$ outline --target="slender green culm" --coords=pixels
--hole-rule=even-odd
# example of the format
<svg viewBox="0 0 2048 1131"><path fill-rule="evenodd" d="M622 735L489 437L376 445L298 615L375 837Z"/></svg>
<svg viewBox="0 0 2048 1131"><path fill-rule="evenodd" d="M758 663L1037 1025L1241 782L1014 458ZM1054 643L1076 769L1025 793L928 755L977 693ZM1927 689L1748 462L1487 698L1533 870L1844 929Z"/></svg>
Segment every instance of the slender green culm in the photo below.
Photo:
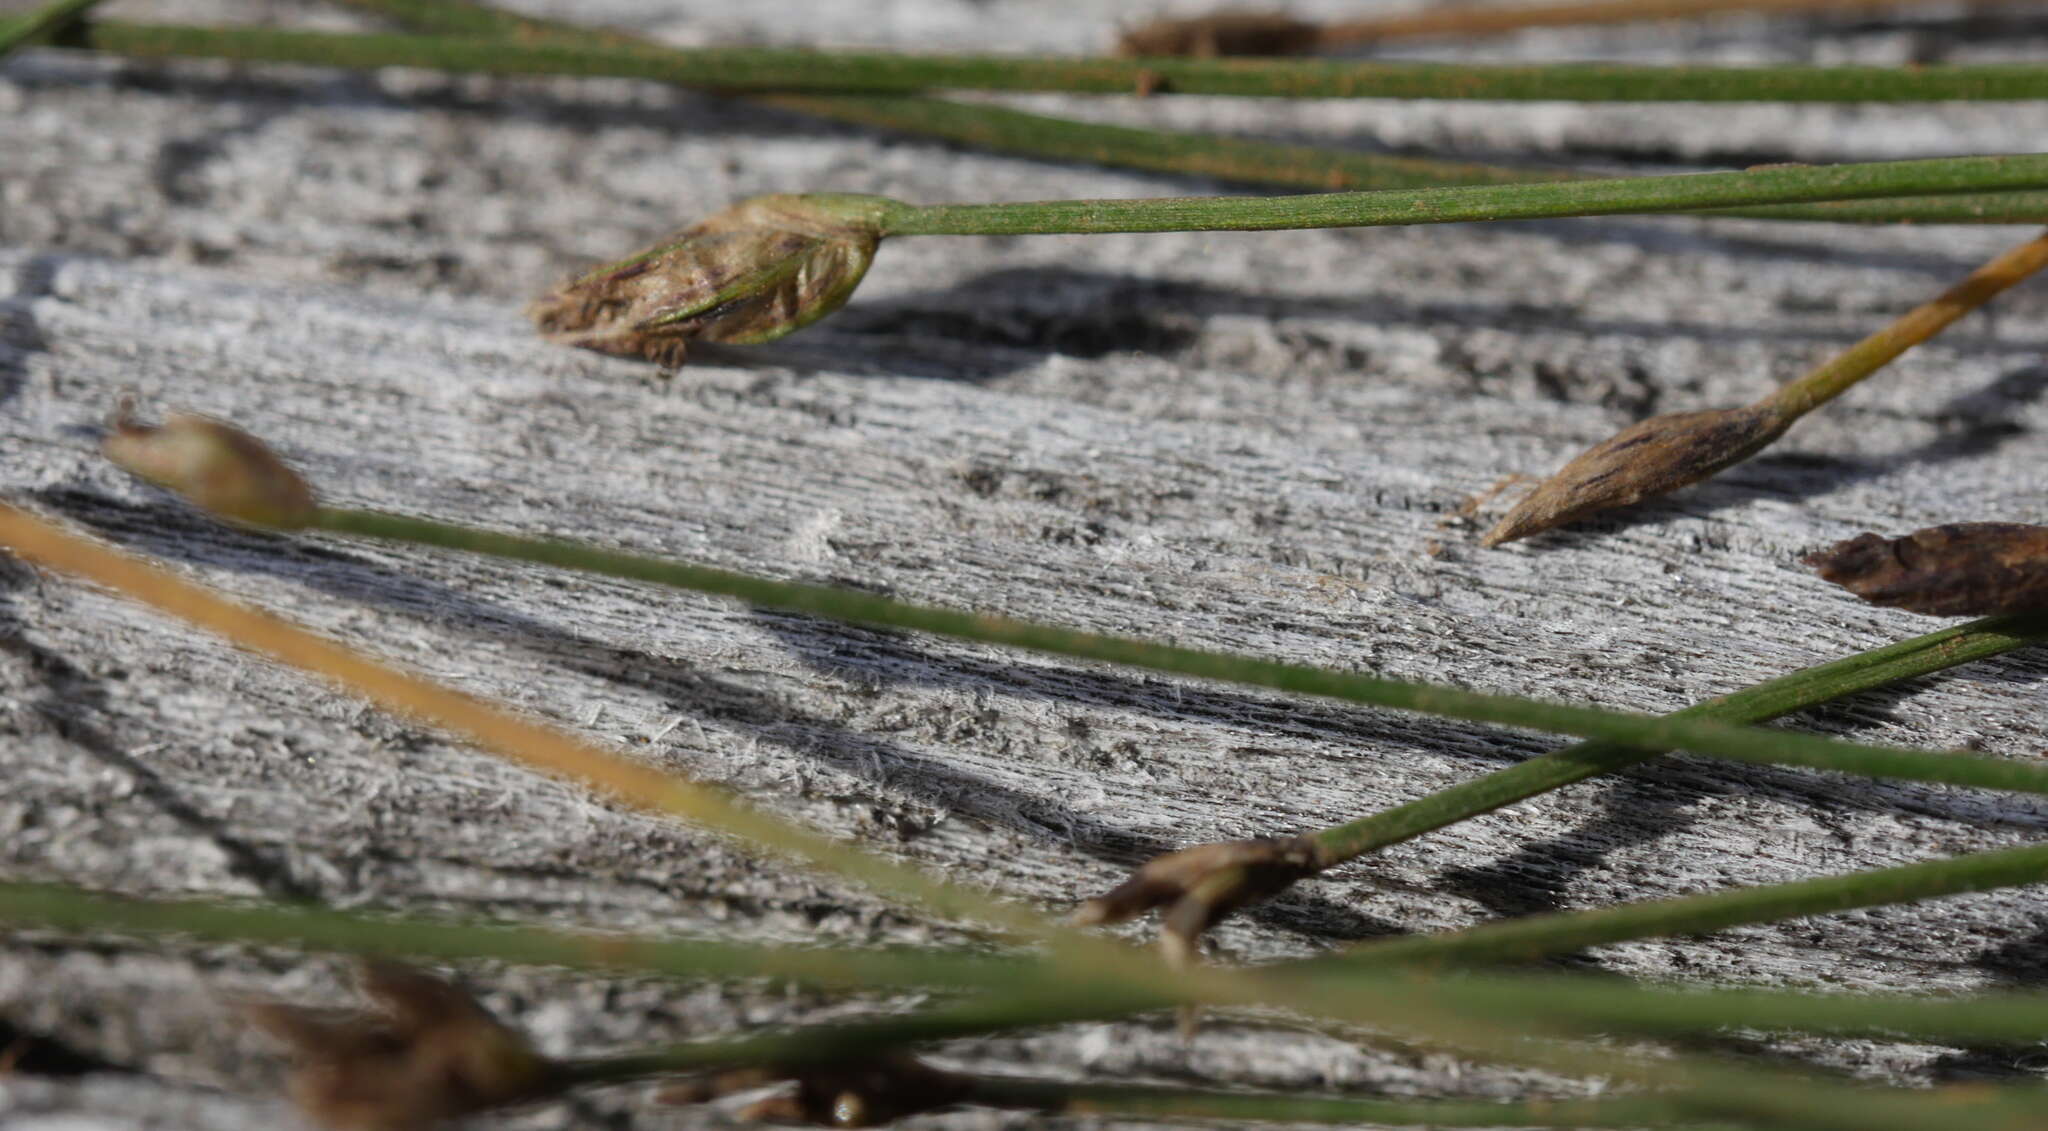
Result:
<svg viewBox="0 0 2048 1131"><path fill-rule="evenodd" d="M1171 959L1192 959L1196 938L1241 906L1270 897L1294 884L1358 856L1569 784L1654 758L1657 753L1627 744L1593 741L1535 758L1352 822L1293 837L1197 845L1152 858L1117 887L1081 904L1073 920L1088 925L1122 922L1157 909L1161 917L1160 945ZM1666 716L1754 724L1820 703L2048 640L2048 613L1985 619L1796 672ZM1785 760L1766 754L1742 760L1796 764L1874 776L1891 776L1988 788L2048 791L2048 773L2021 762L1902 751L1891 757L1861 754Z"/></svg>
<svg viewBox="0 0 2048 1131"><path fill-rule="evenodd" d="M969 1102L1059 1115L1166 1120L1230 1120L1402 1127L1543 1128L1640 1128L1656 1126L1686 1126L1706 1131L1706 1125L1687 1121L1682 1105L1654 1097L1586 1100L1468 1101L1407 1101L1260 1093L1230 1093L1177 1088L1062 1083L983 1077L975 1079Z"/></svg>
<svg viewBox="0 0 2048 1131"><path fill-rule="evenodd" d="M782 1069L871 1058L878 1050L911 1044L1090 1020L1105 1020L1157 1008L1160 995L1135 987L1122 991L1103 983L1084 983L1076 987L1043 985L1028 995L982 996L920 1012L870 1021L816 1026L738 1039L684 1043L645 1052L573 1062L570 1075L583 1084L635 1079L744 1064L773 1064Z"/></svg>
<svg viewBox="0 0 2048 1131"><path fill-rule="evenodd" d="M850 948L788 947L583 932L243 901L121 897L53 885L0 883L0 924L74 934L101 933L299 948L325 952L449 962L490 961L693 979L772 977L823 989L1023 990L1074 978L1057 961L937 948ZM1949 1042L2032 1042L2048 1032L2048 993L1941 998L1637 987L1594 976L1470 974L1418 982L1406 974L1356 970L1309 972L1283 967L1271 972L1299 986L1359 989L1386 977L1405 991L1464 1011L1519 1010L1577 1028L1675 1035L1729 1028L1876 1035Z"/></svg>
<svg viewBox="0 0 2048 1131"><path fill-rule="evenodd" d="M917 205L877 198L873 219L883 235L1005 235L1238 230L1244 231L1424 224L1684 211L1756 205L2040 188L2048 184L2048 155L2008 155L1991 157L1766 168L1752 171L1273 197L1201 197Z"/></svg>
<svg viewBox="0 0 2048 1131"><path fill-rule="evenodd" d="M922 206L876 199L880 235L1025 234L1296 229L1674 212L1964 193L1979 194L2048 188L2048 155L2008 155L1684 175L1261 198L1225 197L936 205ZM419 36L370 36L233 28L146 28L90 21L59 39L66 45L151 56L189 56L313 63L354 67L405 65L498 73L605 74L684 83L685 59L698 55L724 59L726 53L654 52L643 48ZM803 73L839 56L797 52ZM749 89L745 84L716 77L700 84L722 90ZM578 69L586 53L616 64L608 69Z"/></svg>
<svg viewBox="0 0 2048 1131"><path fill-rule="evenodd" d="M1334 958L1315 960L1295 968L1297 972L1323 970L1335 965L1468 965L1524 961L1595 946L1640 939L1706 933L1733 927L2048 881L2048 844L2023 847L1823 878L1579 912L1530 916L1445 934L1362 944Z"/></svg>
<svg viewBox="0 0 2048 1131"><path fill-rule="evenodd" d="M1281 60L1123 59L916 55L747 48L711 48L654 52L639 47L428 36L369 35L243 27L203 27L94 21L62 37L63 44L143 57L199 57L351 67L407 66L493 74L639 78L730 92L916 93L939 89L1124 94L1138 92L1267 97L1618 101L1717 101L1918 102L1960 100L2032 100L2048 97L2048 65L1998 64L1891 67L1798 65L1729 67L1604 64L1499 65Z"/></svg>
<svg viewBox="0 0 2048 1131"><path fill-rule="evenodd" d="M1722 990L1640 987L1608 977L1470 974L1427 981L1427 995L1451 1007L1478 1011L1513 1009L1579 1030L1677 1036L1732 1029L1877 1037L1950 1043L2038 1044L2048 1032L2048 995L2036 992L1955 997L1931 997L1766 990Z"/></svg>
<svg viewBox="0 0 2048 1131"><path fill-rule="evenodd" d="M757 101L847 123L883 128L1006 152L1166 174L1202 177L1247 185L1328 192L1596 180L1596 173L1363 153L1210 134L1193 134L1065 119L1005 108L925 97L879 95L767 95ZM2017 224L2048 223L2048 193L2020 191L1765 206L1703 210L1700 215L1802 222Z"/></svg>
<svg viewBox="0 0 2048 1131"><path fill-rule="evenodd" d="M73 932L111 932L456 960L483 959L686 976L786 975L817 985L977 985L1003 992L930 1013L813 1030L694 1044L573 1063L572 1082L588 1084L732 1065L822 1063L911 1043L1146 1011L1177 1000L1254 1001L1267 994L1299 1008L1363 1020L1383 1011L1438 1033L1469 1033L1454 1018L1544 1016L1549 1024L1671 1034L1744 1023L1845 1032L1884 1031L1948 1040L2002 1039L2048 1020L2048 1001L2038 996L1930 1002L1755 992L1705 994L1639 989L1581 979L1489 977L1419 980L1404 972L1293 967L1251 975L1211 970L1161 978L1093 978L1078 970L1056 973L1058 963L982 958L946 952L829 951L579 935L524 927L466 925L261 903L117 898L58 888L0 884L0 923ZM1743 1104L1808 1105L1830 1098L1766 1076L1752 1081ZM1019 1091L985 1093L990 1102L1045 1100L1049 1093L1018 1082ZM1701 1097L1725 1091L1706 1079L1699 1095L1670 1097L1686 1110L1717 1109ZM1516 1107L1502 1106L1506 1126L1553 1126ZM1178 1103L1147 1093L1103 1105L1105 1113L1139 1103ZM1561 1125L1609 1126L1590 1108ZM1463 1125L1460 1107L1430 1108L1449 1125ZM1508 1031L1488 1024L1486 1042L1502 1050ZM1300 1107L1289 1118L1343 1109ZM1209 1108L1252 1119L1256 1109ZM1380 1118L1371 1109L1357 1108L1355 1118Z"/></svg>
<svg viewBox="0 0 2048 1131"><path fill-rule="evenodd" d="M1892 6L1898 0L1566 0L1562 2L1431 6L1320 23L1293 20L1276 12L1232 11L1188 18L1165 18L1124 31L1118 49L1124 55L1274 56L1343 47L1369 46L1411 37L1450 37L1462 40L1533 28L1582 27L1650 21L1692 19L1736 12L1766 14L1821 13Z"/></svg>
<svg viewBox="0 0 2048 1131"><path fill-rule="evenodd" d="M1321 191L1349 191L1589 179L1590 173L1362 153L1209 134L1193 134L1067 119L985 104L909 95L767 94L750 97L754 103L830 120L1047 159L1077 161L1164 174L1205 177L1249 185ZM1864 223L2048 223L2048 192L2015 192L1771 206L1713 212L1708 214L1777 220ZM616 32L542 20L460 0L342 0L347 6L385 16L413 30L439 34L500 37L520 40L666 48Z"/></svg>
<svg viewBox="0 0 2048 1131"><path fill-rule="evenodd" d="M1429 714L1600 738L1642 747L1759 758L1777 752L1837 768L1853 765L1856 757L1899 756L1895 750L1775 730L1758 730L1696 717L1655 717L1407 682L1078 631L999 616L917 605L851 590L775 580L708 567L604 550L584 544L522 537L383 512L322 507L308 524L311 528L476 553L654 583L858 623L917 630L964 639ZM2048 770L2037 772L2048 791Z"/></svg>
<svg viewBox="0 0 2048 1131"><path fill-rule="evenodd" d="M1986 618L1802 670L1682 710L1669 717L1704 719L1749 725L1765 722L1818 704L2048 641L2048 613ZM1311 834L1323 868L1582 780L1655 758L1656 751L1598 740L1575 745L1445 789L1394 808ZM1954 761L1947 755L1933 756L1933 761L1890 762L1876 754L1860 756L1857 770L1831 759L1827 765L1777 758L1738 758L1884 776L1889 771L1905 771L1900 776L1993 788L2041 789L2048 781L2033 765L1982 758ZM2024 786L2005 781L2007 771L2015 769ZM1935 777L1939 772L1972 778Z"/></svg>
<svg viewBox="0 0 2048 1131"><path fill-rule="evenodd" d="M36 41L60 31L68 23L79 20L102 0L54 0L41 8L24 16L0 20L0 57L4 57L18 47Z"/></svg>
<svg viewBox="0 0 2048 1131"><path fill-rule="evenodd" d="M1036 961L932 947L916 949L786 947L619 935L214 899L145 899L102 894L53 885L0 882L0 923L73 933L103 932L283 946L349 954L449 961L477 960L610 971L631 971L681 978L773 977L822 988L986 989L1039 981L1050 968Z"/></svg>

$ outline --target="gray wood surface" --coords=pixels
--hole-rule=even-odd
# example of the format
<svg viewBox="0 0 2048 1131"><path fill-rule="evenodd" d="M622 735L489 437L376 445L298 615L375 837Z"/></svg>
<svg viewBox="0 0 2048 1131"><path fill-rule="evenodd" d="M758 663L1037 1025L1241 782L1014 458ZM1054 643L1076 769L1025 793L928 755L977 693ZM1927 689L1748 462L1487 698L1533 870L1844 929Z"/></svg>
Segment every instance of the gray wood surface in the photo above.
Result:
<svg viewBox="0 0 2048 1131"><path fill-rule="evenodd" d="M1200 646L1622 708L1666 710L1935 624L1854 604L1796 563L1835 538L1963 519L2041 520L2048 479L2048 287L2022 288L1798 428L1769 455L1677 499L1497 552L1475 546L1513 491L1471 504L1510 475L1537 475L1643 413L1744 402L1958 277L2026 229L1866 229L1666 218L1252 235L913 240L892 242L847 310L781 345L723 352L674 375L537 343L518 306L565 273L749 193L833 188L932 201L1219 191L1219 186L1014 159L836 127L645 85L131 63L34 50L0 65L0 493L316 628L923 866L1057 907L1106 887L1150 853L1195 841L1302 830L1368 813L1553 747L1554 740L820 623L631 585L323 538L285 539L221 529L99 460L95 429L117 396L226 416L273 441L337 502L430 514ZM0 560L0 873L139 893L257 895L757 940L916 941L950 934L844 884L754 860L715 838L598 803L97 591ZM1217 932L1222 956L1254 961L1400 932L1874 867L2033 840L2048 821L2042 801L1675 759L1478 819L1351 866ZM0 1020L126 1073L0 1077L0 1129L279 1128L275 1051L232 1019L233 994L342 1000L340 965L290 953L0 934ZM1659 169L2022 150L2038 144L2037 107L1596 107L1030 99L1059 112L1344 144ZM1584 964L1647 980L1922 991L2037 983L2048 969L2048 903L2031 889L1597 951ZM949 1062L1088 1079L1179 1080L1406 1096L1593 1089L1410 1049L1220 1022L1189 1045L1151 1022L961 1044ZM1098 50L1123 19L1167 7L959 0L752 4L527 4L685 42L854 42L915 49ZM1471 57L1888 60L2038 58L2048 27L2019 7L1524 36L1457 53ZM866 1007L747 987L680 988L525 971L471 970L484 999L564 1053L847 1015ZM2040 757L2042 657L2021 655L1809 714L1795 725L1889 742ZM1757 1048L1893 1082L2037 1073L2037 1050L1761 1040ZM132 18L359 26L314 4L123 0L107 10ZM634 1091L493 1124L698 1127L723 1116L653 1109ZM947 1115L926 1125L1015 1124L1015 1117Z"/></svg>

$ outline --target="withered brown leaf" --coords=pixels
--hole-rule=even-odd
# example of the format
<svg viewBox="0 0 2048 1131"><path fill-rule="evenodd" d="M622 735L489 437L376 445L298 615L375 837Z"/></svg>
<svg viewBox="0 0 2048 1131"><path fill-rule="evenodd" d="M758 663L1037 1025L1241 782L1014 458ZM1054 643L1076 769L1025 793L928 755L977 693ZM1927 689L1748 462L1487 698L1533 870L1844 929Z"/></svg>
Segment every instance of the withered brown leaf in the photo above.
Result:
<svg viewBox="0 0 2048 1131"><path fill-rule="evenodd" d="M1181 57L1212 58L1228 56L1269 56L1299 54L1313 49L1318 43L1319 26L1275 12L1224 12L1203 17L1158 20L1122 32L1117 53L1127 57Z"/></svg>
<svg viewBox="0 0 2048 1131"><path fill-rule="evenodd" d="M1791 422L1768 401L1740 408L1663 414L1638 422L1582 453L1528 495L1481 539L1488 548L1562 525L1592 513L1632 504L1698 482L1757 453L1781 435Z"/></svg>
<svg viewBox="0 0 2048 1131"><path fill-rule="evenodd" d="M1871 604L1935 616L1987 616L2048 608L2048 527L2018 523L1976 522L1931 526L1894 539L1869 532L1803 558L1823 579L1842 586Z"/></svg>

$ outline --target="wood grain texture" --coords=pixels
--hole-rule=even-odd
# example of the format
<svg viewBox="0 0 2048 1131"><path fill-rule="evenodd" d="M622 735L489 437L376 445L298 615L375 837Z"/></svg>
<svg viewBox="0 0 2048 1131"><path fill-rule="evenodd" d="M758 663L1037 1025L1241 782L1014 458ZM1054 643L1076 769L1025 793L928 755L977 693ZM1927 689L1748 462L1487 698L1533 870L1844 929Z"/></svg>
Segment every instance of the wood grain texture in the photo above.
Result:
<svg viewBox="0 0 2048 1131"><path fill-rule="evenodd" d="M782 344L705 356L680 374L542 345L517 312L539 289L746 194L812 188L962 200L1215 191L1211 186L964 152L627 83L497 81L113 62L35 51L0 65L0 492L309 625L918 863L1059 906L1107 888L1149 854L1198 841L1290 833L1361 815L1551 747L1553 740L765 614L643 587L430 553L224 530L103 463L94 432L118 395L230 417L280 448L339 504L394 508L1193 645L1619 707L1666 710L1936 624L1854 602L1797 563L1837 539L1961 520L2040 521L2048 478L2048 289L2023 286L1795 429L1766 456L1675 498L1496 552L1475 543L1522 489L1486 494L1509 475L1539 475L1641 415L1744 403L1960 276L2025 230L1875 230L1651 218L1332 233L892 241L847 309ZM135 892L249 894L747 939L922 940L950 934L841 884L762 863L692 830L598 804L97 592L0 561L0 872ZM1892 864L2036 839L2048 823L2043 801L1672 759L1425 837L1321 879L1217 932L1230 958L1295 956L1346 940ZM0 933L0 1019L136 1073L0 1079L0 1127L231 1128L284 1126L268 1046L228 1018L228 994L338 999L337 965L278 952L66 940ZM1923 156L2035 144L2014 107L1710 109L1032 100L1068 113L1620 166ZM1651 980L1931 991L2026 982L2048 975L2048 903L2032 889L1597 951L1587 964ZM1220 1023L1184 1046L1162 1021L962 1044L947 1062L1104 1079L1174 1079L1438 1096L1585 1087L1419 1051ZM749 35L930 48L984 46L987 26L1015 28L1014 49L1106 49L1114 33L1094 4L898 0L853 21L846 6L611 3L525 6L699 43ZM1487 57L1996 58L2044 46L2048 25L1991 14L1713 23L1689 32L1542 33L1486 45ZM775 992L475 970L484 999L560 1053L852 1014L864 1007ZM1803 717L1795 724L1882 741L2040 757L2043 656L2022 654ZM1887 1081L2037 1072L2033 1051L1771 1040L1760 1047ZM109 5L126 18L350 23L314 5L140 0ZM625 1092L503 1125L697 1126ZM1016 1122L955 1114L929 1126Z"/></svg>

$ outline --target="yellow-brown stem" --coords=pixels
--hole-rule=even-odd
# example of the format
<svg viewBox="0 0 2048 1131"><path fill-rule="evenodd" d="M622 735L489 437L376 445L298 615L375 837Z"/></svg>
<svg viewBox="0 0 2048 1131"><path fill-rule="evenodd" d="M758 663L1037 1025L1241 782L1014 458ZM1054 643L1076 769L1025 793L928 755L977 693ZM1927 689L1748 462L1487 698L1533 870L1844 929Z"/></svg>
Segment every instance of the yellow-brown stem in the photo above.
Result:
<svg viewBox="0 0 2048 1131"><path fill-rule="evenodd" d="M799 858L950 915L969 916L1032 935L1064 934L1059 927L1024 907L923 876L912 869L840 844L730 799L721 790L685 780L617 756L575 738L395 668L263 612L241 606L140 559L70 534L18 508L0 503L0 543L33 563L85 578L286 663L327 678L389 709L465 734L501 757L585 783L636 807L683 818Z"/></svg>
<svg viewBox="0 0 2048 1131"><path fill-rule="evenodd" d="M1918 307L1757 403L1774 409L1787 423L1837 396L1911 348L1931 338L1943 328L2048 264L2048 231L1996 257L1934 299Z"/></svg>

